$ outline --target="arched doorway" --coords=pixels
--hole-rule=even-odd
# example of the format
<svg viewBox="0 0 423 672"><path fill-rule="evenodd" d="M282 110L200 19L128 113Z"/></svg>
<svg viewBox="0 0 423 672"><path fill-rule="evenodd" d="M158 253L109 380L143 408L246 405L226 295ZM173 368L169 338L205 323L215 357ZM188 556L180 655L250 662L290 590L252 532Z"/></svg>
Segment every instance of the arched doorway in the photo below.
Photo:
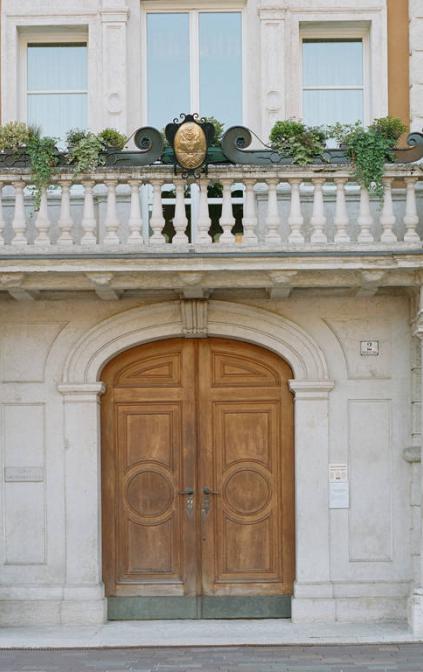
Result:
<svg viewBox="0 0 423 672"><path fill-rule="evenodd" d="M109 362L101 374L107 389L102 401L102 480L103 576L109 601L109 618L164 618L289 616L294 574L294 486L293 403L287 382L294 377L286 361L268 350L249 343L220 338L198 339L175 338L146 344L127 350Z"/></svg>

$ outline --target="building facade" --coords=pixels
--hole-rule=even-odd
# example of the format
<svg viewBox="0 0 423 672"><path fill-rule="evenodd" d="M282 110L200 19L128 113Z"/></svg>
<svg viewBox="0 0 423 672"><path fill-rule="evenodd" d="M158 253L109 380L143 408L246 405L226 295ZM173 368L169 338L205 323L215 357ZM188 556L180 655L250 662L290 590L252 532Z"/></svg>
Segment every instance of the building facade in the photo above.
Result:
<svg viewBox="0 0 423 672"><path fill-rule="evenodd" d="M423 634L423 571L421 429L422 256L423 215L420 163L386 165L382 202L355 184L351 167L214 165L189 188L172 166L102 167L81 177L62 166L35 212L28 167L1 165L0 270L0 445L1 465L0 624L100 623L109 618L174 617L287 616L298 622L407 620L416 634ZM44 133L62 138L69 128L116 128L128 136L141 126L162 127L182 112L200 112L231 125L245 125L266 142L274 121L294 117L316 124L364 122L389 114L400 116L413 132L423 127L423 9L417 0L118 0L3 0L1 11L1 123L16 120L40 124ZM207 187L222 184L216 197ZM219 223L221 238L211 231Z"/></svg>

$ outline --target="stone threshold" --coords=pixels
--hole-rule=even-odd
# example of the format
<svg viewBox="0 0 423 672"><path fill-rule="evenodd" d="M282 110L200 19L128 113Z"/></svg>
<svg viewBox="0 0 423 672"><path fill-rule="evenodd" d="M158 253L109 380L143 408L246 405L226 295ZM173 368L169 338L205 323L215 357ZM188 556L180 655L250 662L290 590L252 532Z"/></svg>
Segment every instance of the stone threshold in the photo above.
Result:
<svg viewBox="0 0 423 672"><path fill-rule="evenodd" d="M391 644L423 642L423 637L415 637L410 631L406 623L372 623L294 624L288 620L278 619L256 620L134 621L109 622L99 626L77 626L5 627L0 630L0 649L71 649L198 646L246 646L346 644Z"/></svg>

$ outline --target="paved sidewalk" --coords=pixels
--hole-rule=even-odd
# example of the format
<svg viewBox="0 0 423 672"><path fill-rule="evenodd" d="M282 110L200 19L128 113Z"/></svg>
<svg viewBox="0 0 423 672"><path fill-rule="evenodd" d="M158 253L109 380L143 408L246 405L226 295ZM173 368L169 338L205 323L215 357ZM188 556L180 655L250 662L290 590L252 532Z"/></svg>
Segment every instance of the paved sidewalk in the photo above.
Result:
<svg viewBox="0 0 423 672"><path fill-rule="evenodd" d="M423 644L404 644L399 645L359 646L256 647L167 648L45 651L0 651L0 672L7 672L423 672Z"/></svg>
<svg viewBox="0 0 423 672"><path fill-rule="evenodd" d="M405 623L380 623L348 624L344 623L322 624L295 624L288 620L280 619L260 620L130 621L108 622L103 625L79 627L73 626L11 627L0 628L0 649L15 648L76 648L182 646L298 645L321 644L365 644L412 643L423 642L412 635Z"/></svg>

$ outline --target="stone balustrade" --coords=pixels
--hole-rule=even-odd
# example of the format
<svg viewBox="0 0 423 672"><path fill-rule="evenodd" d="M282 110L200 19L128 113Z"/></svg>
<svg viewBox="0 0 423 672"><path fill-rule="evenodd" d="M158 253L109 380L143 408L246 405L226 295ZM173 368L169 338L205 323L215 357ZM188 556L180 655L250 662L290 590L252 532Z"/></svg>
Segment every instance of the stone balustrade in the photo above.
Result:
<svg viewBox="0 0 423 672"><path fill-rule="evenodd" d="M354 183L352 168L343 166L338 168L332 166L296 167L212 166L199 182L189 185L168 166L120 169L99 169L76 180L72 173L57 170L50 188L42 193L39 211L34 211L30 172L11 169L0 172L0 256L56 253L86 255L98 252L122 254L133 252L170 254L190 248L200 252L303 250L307 252L322 250L391 250L421 247L423 236L423 172L418 165L392 165L386 165L383 199L377 199Z"/></svg>

